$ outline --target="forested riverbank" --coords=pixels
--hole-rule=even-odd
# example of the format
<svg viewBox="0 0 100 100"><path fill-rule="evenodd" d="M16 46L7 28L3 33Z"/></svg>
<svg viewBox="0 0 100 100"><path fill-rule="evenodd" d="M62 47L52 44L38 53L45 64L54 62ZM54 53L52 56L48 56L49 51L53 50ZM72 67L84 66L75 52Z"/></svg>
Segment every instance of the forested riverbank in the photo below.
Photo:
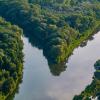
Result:
<svg viewBox="0 0 100 100"><path fill-rule="evenodd" d="M0 16L0 100L5 100L7 96L11 95L15 90L17 87L17 83L18 85L22 77L23 61L23 52L22 54L23 44L21 39L22 31L22 30L16 26L15 25L11 25L11 23L7 22L2 18Z"/></svg>
<svg viewBox="0 0 100 100"><path fill-rule="evenodd" d="M99 100L100 98L100 60L96 61L96 63L94 65L94 67L96 71L94 73L93 80L90 85L88 85L85 89L80 95L76 96L75 96L73 100L89 100L94 99Z"/></svg>
<svg viewBox="0 0 100 100"><path fill-rule="evenodd" d="M51 0L53 1L47 0L17 0L0 0L0 16L1 16L6 19L5 20L1 18L0 19L0 49L0 99L4 99L14 91L18 82L18 80L22 77L23 59L23 52L22 54L23 44L21 38L22 30L20 29L21 27L23 29L24 33L24 35L28 37L30 41L35 41L34 45L35 45L41 49L43 49L44 56L46 57L51 68L52 65L51 73L52 72L53 74L53 68L57 68L57 66L63 66L64 70L66 69L65 67L65 63L66 59L70 56L74 49L78 46L84 41L88 39L91 35L95 34L96 31L100 29L100 0L58 0ZM59 75L61 73L60 72L55 74L55 75ZM14 25L19 25L20 28L18 28L18 27ZM6 21L10 21L11 22L6 22Z"/></svg>
<svg viewBox="0 0 100 100"><path fill-rule="evenodd" d="M16 0L18 1L1 0L0 3L0 15L6 18L6 20L10 21L13 23L18 25L23 28L25 32L33 37L35 37L37 41L41 41L39 43L44 51L44 55L45 55L49 62L58 63L60 63L66 60L67 56L68 57L75 47L79 45L80 43L81 42L88 38L95 30L99 25L100 15L100 3L98 0L94 2L90 0L84 1L84 0L80 2L78 0L77 2L79 3L74 3L76 2L72 0L68 1L71 3L67 3L66 1L65 6L62 2L62 6L58 5L63 9L67 9L69 10L65 12L67 13L61 13L50 11L49 7L43 8L43 2L44 2L45 5L51 5L51 2L47 1L48 2L40 1L42 2L34 2L26 0L25 1L21 0L22 1ZM57 10L55 8L57 4L51 9Z"/></svg>
<svg viewBox="0 0 100 100"><path fill-rule="evenodd" d="M96 61L96 60L100 58L100 37L100 32L96 32L98 33L94 35L87 41L86 45L85 45L81 47L80 46L76 48L71 56L69 57L68 62L65 63L66 66L62 66L64 65L62 64L58 66L49 66L47 60L44 56L43 54L43 50L39 49L34 45L34 41L30 41L29 38L23 37L24 45L24 49L23 51L25 55L24 60L24 66L23 73L24 71L23 78L23 82L22 82L18 91L15 95L14 100L27 100L27 99L31 100L35 99L36 100L40 100L41 97L41 100L73 100L73 98L76 94L78 95L84 90L86 86L92 82L92 79L94 71L95 71L93 66Z"/></svg>

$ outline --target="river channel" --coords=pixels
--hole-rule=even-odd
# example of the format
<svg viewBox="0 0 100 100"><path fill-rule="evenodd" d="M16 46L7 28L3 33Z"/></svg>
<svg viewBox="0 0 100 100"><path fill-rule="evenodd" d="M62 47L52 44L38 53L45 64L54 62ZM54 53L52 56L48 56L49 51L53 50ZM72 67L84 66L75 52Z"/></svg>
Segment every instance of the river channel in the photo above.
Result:
<svg viewBox="0 0 100 100"><path fill-rule="evenodd" d="M80 47L80 46L73 51L73 55L71 55L66 63L67 67L65 72L64 70L60 75L56 76L55 76L50 72L50 68L48 65L47 59L44 57L43 52L43 51L37 48L32 46L28 39L29 38L23 37L24 46L24 50L23 51L25 56L24 57L24 62L23 77L23 81L20 85L19 88L19 92L15 94L15 96L14 100L72 100L74 96L74 95L79 94L84 90L86 86L92 82L92 78L94 73L94 68L93 66L96 61L100 58L100 32L99 32L93 36L93 40L88 40L87 45L83 47ZM54 68L53 70L55 70Z"/></svg>

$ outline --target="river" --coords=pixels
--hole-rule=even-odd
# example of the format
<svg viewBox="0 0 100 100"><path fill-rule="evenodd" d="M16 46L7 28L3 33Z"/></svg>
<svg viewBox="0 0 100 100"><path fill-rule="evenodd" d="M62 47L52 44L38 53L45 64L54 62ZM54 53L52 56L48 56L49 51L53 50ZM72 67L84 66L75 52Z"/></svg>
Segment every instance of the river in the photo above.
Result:
<svg viewBox="0 0 100 100"><path fill-rule="evenodd" d="M76 94L80 94L82 90L84 90L87 85L91 83L94 72L94 68L93 66L96 61L100 58L100 32L99 32L93 36L94 39L90 41L90 40L88 41L86 46L82 47L80 47L80 46L73 51L73 55L70 56L68 62L66 62L67 67L66 70L67 71L62 72L59 76L55 76L50 73L50 71L47 60L43 55L43 51L38 49L38 48L32 46L30 42L29 43L28 38L23 37L24 45L24 49L23 51L25 55L24 60L25 61L24 64L23 77L23 81L20 85L19 88L19 92L15 94L15 96L14 100L72 100L72 99Z"/></svg>

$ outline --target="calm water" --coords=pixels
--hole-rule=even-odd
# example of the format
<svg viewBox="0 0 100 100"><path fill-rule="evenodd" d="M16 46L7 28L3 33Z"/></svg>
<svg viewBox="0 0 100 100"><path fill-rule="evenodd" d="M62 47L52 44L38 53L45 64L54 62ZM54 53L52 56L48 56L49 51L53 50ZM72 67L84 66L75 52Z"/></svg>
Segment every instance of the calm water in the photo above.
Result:
<svg viewBox="0 0 100 100"><path fill-rule="evenodd" d="M100 32L97 33L99 34L94 35L94 39L92 41L88 41L87 46L83 47L79 47L74 50L73 55L69 58L68 63L66 63L67 66L66 71L62 72L60 76L53 76L50 72L48 64L46 59L43 55L43 51L38 49L37 48L32 46L29 42L27 38L23 37L24 45L24 51L25 57L24 62L25 60L24 67L23 81L22 84L20 86L19 91L20 92L15 95L15 99L13 100L72 100L75 94L79 94L87 85L91 83L94 70L93 66L96 60L98 60L100 57Z"/></svg>

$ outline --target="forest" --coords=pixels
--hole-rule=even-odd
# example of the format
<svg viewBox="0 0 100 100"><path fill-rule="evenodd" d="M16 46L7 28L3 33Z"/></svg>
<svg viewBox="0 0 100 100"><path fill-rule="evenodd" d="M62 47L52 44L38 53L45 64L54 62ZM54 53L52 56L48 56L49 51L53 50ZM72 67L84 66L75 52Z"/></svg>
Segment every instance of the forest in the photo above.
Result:
<svg viewBox="0 0 100 100"><path fill-rule="evenodd" d="M35 38L39 43L40 46L43 51L44 54L48 61L48 62L53 63L59 64L66 61L74 49L75 48L81 44L79 43L81 43L98 30L100 26L100 0L0 0L0 16L4 18L0 18L0 70L0 100L2 97L2 100L7 96L11 94L16 86L16 85L18 81L22 75L23 61L23 52L22 54L23 44L21 38L22 33L27 36L35 37ZM8 22L5 21L10 21ZM17 26L14 25L19 25Z"/></svg>
<svg viewBox="0 0 100 100"><path fill-rule="evenodd" d="M58 63L64 62L69 55L70 55L74 48L80 44L80 42L81 42L91 35L96 29L99 26L100 12L99 0L95 1L95 2L91 0L84 1L84 0L77 1L70 0L65 0L61 1L62 6L59 5L59 2L57 2L54 0L51 2L49 0L39 1L35 0L31 1L25 0L15 0L17 1L9 0L0 0L0 15L6 19L6 20L18 25L27 33L32 36L36 38L37 38L38 41L40 41L42 49L43 49L45 55L49 62ZM48 6L44 6L41 2L45 4L48 4ZM69 1L70 2L65 2L65 1ZM54 4L53 6L50 4ZM77 4L76 2L77 2L79 3ZM57 0L59 1L61 0ZM59 6L59 10L58 8ZM48 50L49 48L49 52Z"/></svg>
<svg viewBox="0 0 100 100"><path fill-rule="evenodd" d="M6 22L1 16L0 19L0 100L5 100L9 94L10 96L16 88L17 84L20 80L22 76L23 62L23 55L22 51L23 47L23 43L21 39L22 31L18 26L12 25L10 24L12 23Z"/></svg>

